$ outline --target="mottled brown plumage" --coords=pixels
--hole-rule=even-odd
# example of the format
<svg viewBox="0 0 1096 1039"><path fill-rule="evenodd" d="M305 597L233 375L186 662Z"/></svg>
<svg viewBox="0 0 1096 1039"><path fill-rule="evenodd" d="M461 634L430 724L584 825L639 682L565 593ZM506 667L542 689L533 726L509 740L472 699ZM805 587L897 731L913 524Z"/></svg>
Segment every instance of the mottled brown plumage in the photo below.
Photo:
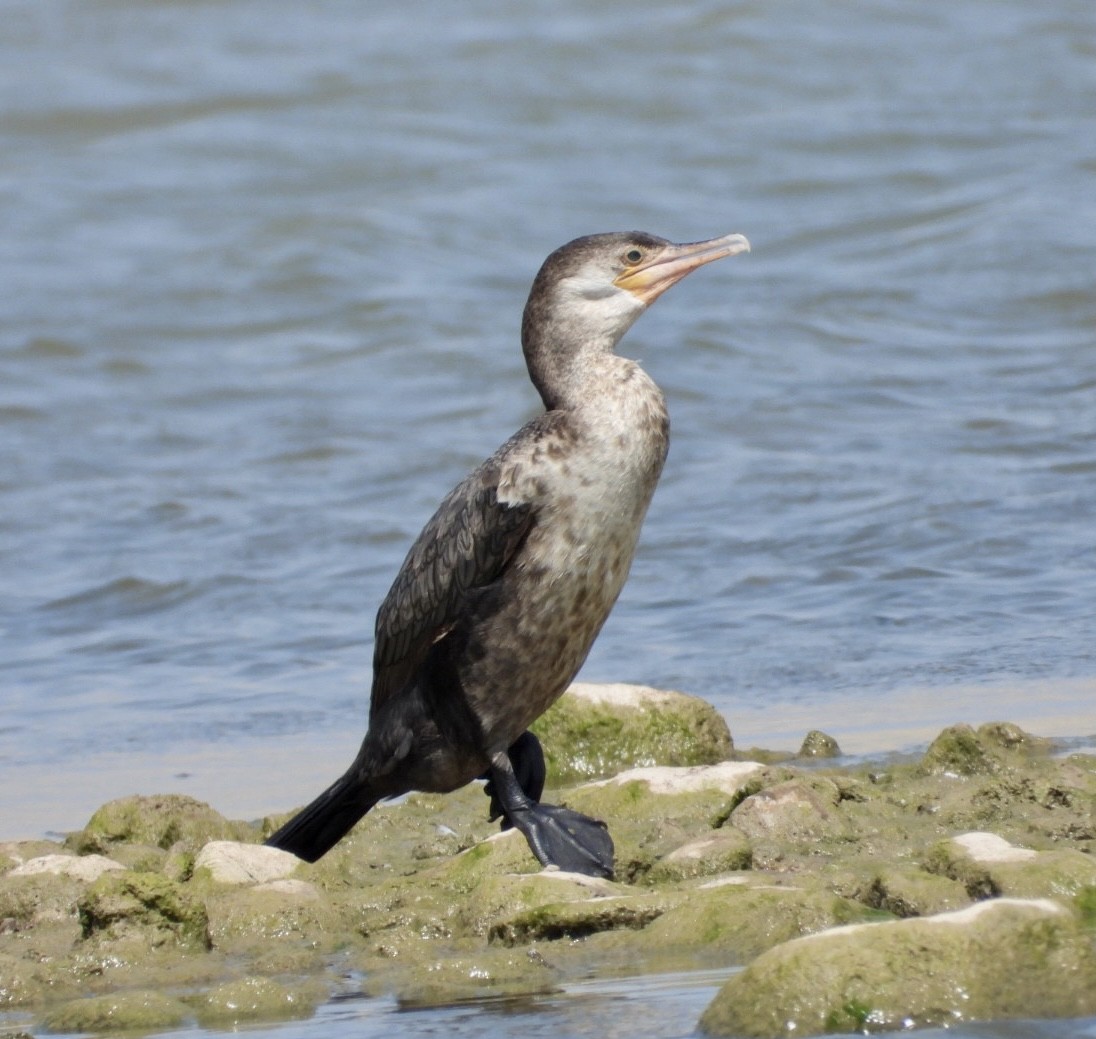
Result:
<svg viewBox="0 0 1096 1039"><path fill-rule="evenodd" d="M377 800L413 789L449 791L489 771L494 807L523 832L542 862L604 875L612 870L612 845L603 826L574 812L536 803L544 771L527 726L562 694L581 666L627 578L644 516L666 457L669 426L663 395L637 364L612 352L619 338L655 297L698 265L748 248L740 235L680 247L644 233L589 236L570 243L548 257L534 281L522 323L522 343L531 377L547 410L522 428L446 497L413 545L378 613L375 628L374 672L369 729L351 769L268 841L313 861L329 849ZM529 757L517 764L526 777L517 783L508 752Z"/></svg>

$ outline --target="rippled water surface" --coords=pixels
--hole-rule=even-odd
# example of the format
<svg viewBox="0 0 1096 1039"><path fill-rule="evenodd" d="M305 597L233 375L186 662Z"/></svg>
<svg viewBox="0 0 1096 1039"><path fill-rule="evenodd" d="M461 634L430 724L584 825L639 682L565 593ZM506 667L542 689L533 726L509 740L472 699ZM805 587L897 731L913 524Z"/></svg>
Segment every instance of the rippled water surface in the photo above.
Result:
<svg viewBox="0 0 1096 1039"><path fill-rule="evenodd" d="M547 252L579 233L637 227L683 241L741 230L754 252L699 271L644 316L624 344L667 390L675 443L630 582L583 675L677 687L716 702L741 743L797 740L805 727L824 726L853 750L900 746L952 721L1008 717L1052 734L1096 732L1093 632L1096 562L1096 7L1088 0L823 1L811 4L516 2L263 4L252 0L0 0L0 682L0 785L0 837L77 827L101 800L139 790L180 789L251 816L304 800L353 753L365 715L373 614L411 539L446 489L537 409L516 339L528 283Z"/></svg>

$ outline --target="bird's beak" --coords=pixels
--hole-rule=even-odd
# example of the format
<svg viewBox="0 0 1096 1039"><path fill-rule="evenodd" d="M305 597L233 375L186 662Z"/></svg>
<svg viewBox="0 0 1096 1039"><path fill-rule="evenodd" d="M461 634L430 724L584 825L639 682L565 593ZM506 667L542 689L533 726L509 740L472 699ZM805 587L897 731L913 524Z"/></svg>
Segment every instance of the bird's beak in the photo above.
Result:
<svg viewBox="0 0 1096 1039"><path fill-rule="evenodd" d="M748 251L750 247L747 238L739 233L700 242L668 245L654 256L649 262L627 271L616 278L614 284L631 292L645 304L649 305L661 294L696 268L721 258Z"/></svg>

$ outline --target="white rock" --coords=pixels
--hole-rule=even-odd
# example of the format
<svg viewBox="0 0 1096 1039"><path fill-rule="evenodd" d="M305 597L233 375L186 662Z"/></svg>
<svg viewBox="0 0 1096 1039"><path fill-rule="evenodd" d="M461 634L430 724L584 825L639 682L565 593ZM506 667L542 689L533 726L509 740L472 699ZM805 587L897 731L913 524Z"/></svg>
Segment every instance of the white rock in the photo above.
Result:
<svg viewBox="0 0 1096 1039"><path fill-rule="evenodd" d="M50 854L31 859L14 868L9 875L14 876L22 876L40 874L50 874L67 876L88 883L93 882L106 872L126 869L122 864L98 854L79 856L60 854Z"/></svg>
<svg viewBox="0 0 1096 1039"><path fill-rule="evenodd" d="M1038 854L1036 851L1015 846L999 836L988 832L970 832L952 838L952 843L958 845L973 860L983 863L995 863L1025 861L1035 858Z"/></svg>
<svg viewBox="0 0 1096 1039"><path fill-rule="evenodd" d="M738 792L749 777L764 768L762 764L754 762L722 762L714 765L682 767L658 766L638 768L627 770L609 779L586 784L590 786L619 785L638 780L647 783L652 793L667 794L685 793L708 789L718 789L730 794Z"/></svg>
<svg viewBox="0 0 1096 1039"><path fill-rule="evenodd" d="M204 868L209 870L214 880L226 884L257 884L287 878L302 862L291 853L272 847L228 841L211 841L202 848L195 861L195 868Z"/></svg>
<svg viewBox="0 0 1096 1039"><path fill-rule="evenodd" d="M578 698L592 703L626 707L649 706L657 707L684 699L693 699L686 694L675 691L657 689L652 687L622 683L574 683L568 688L568 693Z"/></svg>

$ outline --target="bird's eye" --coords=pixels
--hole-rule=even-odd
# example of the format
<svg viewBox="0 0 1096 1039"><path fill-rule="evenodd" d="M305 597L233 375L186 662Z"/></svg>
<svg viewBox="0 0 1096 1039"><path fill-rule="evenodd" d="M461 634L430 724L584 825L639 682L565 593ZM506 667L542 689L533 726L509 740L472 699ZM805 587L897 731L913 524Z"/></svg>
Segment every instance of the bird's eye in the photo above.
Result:
<svg viewBox="0 0 1096 1039"><path fill-rule="evenodd" d="M643 252L637 248L632 248L625 253L624 256L625 261L630 264L637 264L643 257Z"/></svg>

